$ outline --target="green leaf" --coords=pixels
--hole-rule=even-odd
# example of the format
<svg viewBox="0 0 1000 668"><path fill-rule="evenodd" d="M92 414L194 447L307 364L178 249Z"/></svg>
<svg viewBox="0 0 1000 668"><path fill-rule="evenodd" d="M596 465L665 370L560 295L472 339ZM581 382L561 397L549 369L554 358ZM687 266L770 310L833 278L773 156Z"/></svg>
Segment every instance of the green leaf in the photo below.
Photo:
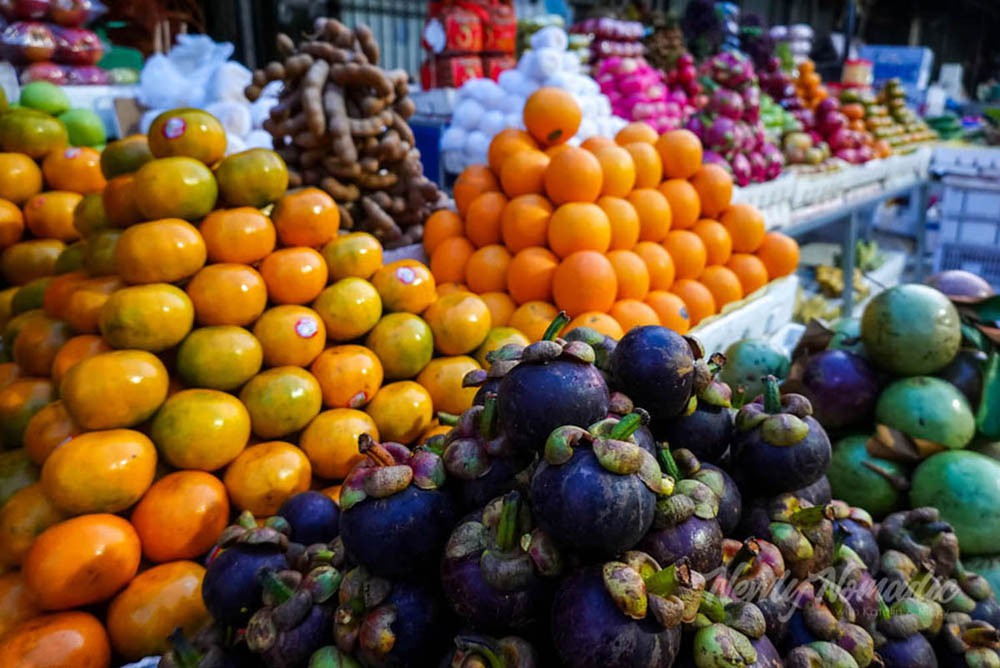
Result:
<svg viewBox="0 0 1000 668"><path fill-rule="evenodd" d="M968 308L975 312L981 321L989 323L1000 321L1000 295L996 295L974 305L969 305Z"/></svg>
<svg viewBox="0 0 1000 668"><path fill-rule="evenodd" d="M963 338L979 350L987 350L989 346L986 338L978 328L964 322L961 325L961 330Z"/></svg>
<svg viewBox="0 0 1000 668"><path fill-rule="evenodd" d="M995 438L1000 437L1000 352L994 350L990 355L983 373L983 389L976 417L977 428L981 434L989 438Z"/></svg>

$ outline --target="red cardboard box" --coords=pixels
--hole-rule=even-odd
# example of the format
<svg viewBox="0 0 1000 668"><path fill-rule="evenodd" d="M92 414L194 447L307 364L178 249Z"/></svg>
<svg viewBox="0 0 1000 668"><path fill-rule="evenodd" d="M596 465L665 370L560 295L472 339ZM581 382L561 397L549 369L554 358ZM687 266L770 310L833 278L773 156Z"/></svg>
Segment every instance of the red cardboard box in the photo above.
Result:
<svg viewBox="0 0 1000 668"><path fill-rule="evenodd" d="M445 56L430 56L426 59L421 68L421 87L426 90L437 88L453 87L458 88L468 79L483 78L483 63L479 55L447 55Z"/></svg>
<svg viewBox="0 0 1000 668"><path fill-rule="evenodd" d="M517 62L513 55L508 53L501 54L484 54L482 59L483 61L483 71L485 76L497 81L502 72L515 67Z"/></svg>
<svg viewBox="0 0 1000 668"><path fill-rule="evenodd" d="M484 39L483 50L489 52L499 52L513 54L516 48L517 20L513 6L504 0L484 1L487 17L483 20L484 32Z"/></svg>
<svg viewBox="0 0 1000 668"><path fill-rule="evenodd" d="M481 16L474 10L475 6L470 7L464 3L440 2L433 2L429 4L428 19L423 32L423 46L433 53L440 54L459 52L478 52L483 50L483 28Z"/></svg>

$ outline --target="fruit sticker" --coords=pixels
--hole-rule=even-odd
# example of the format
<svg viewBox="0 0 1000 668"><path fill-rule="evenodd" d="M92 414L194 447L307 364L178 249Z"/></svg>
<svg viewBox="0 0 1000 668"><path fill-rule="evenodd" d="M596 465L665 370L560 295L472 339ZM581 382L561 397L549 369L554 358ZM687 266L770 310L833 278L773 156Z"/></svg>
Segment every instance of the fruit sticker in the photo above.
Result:
<svg viewBox="0 0 1000 668"><path fill-rule="evenodd" d="M81 154L81 149L77 147L70 147L65 149L63 156L67 159L74 159Z"/></svg>
<svg viewBox="0 0 1000 668"><path fill-rule="evenodd" d="M186 132L186 123L184 119L178 117L171 118L164 124L162 132L164 137L171 140L180 138Z"/></svg>
<svg viewBox="0 0 1000 668"><path fill-rule="evenodd" d="M412 284L417 278L416 272L411 268L407 266L397 268L396 272L396 276L400 282L406 285Z"/></svg>
<svg viewBox="0 0 1000 668"><path fill-rule="evenodd" d="M311 338L317 334L318 328L317 321L313 318L309 317L305 317L296 322L295 329L296 333L302 338Z"/></svg>
<svg viewBox="0 0 1000 668"><path fill-rule="evenodd" d="M348 404L349 408L359 408L367 403L369 399L368 394L364 391L359 391L350 398Z"/></svg>

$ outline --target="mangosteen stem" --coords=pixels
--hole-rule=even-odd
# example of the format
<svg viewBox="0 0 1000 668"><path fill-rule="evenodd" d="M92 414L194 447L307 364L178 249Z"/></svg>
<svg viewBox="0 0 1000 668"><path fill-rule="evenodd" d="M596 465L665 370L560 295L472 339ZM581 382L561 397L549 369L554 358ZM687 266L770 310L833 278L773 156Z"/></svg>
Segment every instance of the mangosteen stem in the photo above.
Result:
<svg viewBox="0 0 1000 668"><path fill-rule="evenodd" d="M721 372L727 361L725 356L721 353L716 353L712 354L707 363L709 371L713 378L719 373Z"/></svg>
<svg viewBox="0 0 1000 668"><path fill-rule="evenodd" d="M395 458L381 444L377 443L367 434L361 434L358 439L360 453L368 457L371 462L379 466L392 466L396 464Z"/></svg>
<svg viewBox="0 0 1000 668"><path fill-rule="evenodd" d="M504 497L498 524L497 537L497 543L501 552L508 552L514 549L519 543L518 528L521 504L519 494L513 490Z"/></svg>
<svg viewBox="0 0 1000 668"><path fill-rule="evenodd" d="M245 529L256 529L257 527L256 519L250 511L243 511L239 516L237 520L238 525Z"/></svg>
<svg viewBox="0 0 1000 668"><path fill-rule="evenodd" d="M764 409L767 414L777 414L781 412L781 398L780 389L776 377L771 374L762 379L764 384Z"/></svg>
<svg viewBox="0 0 1000 668"><path fill-rule="evenodd" d="M263 586L272 597L280 604L289 600L294 594L294 590L279 579L276 573L273 569L264 569L260 571L259 577Z"/></svg>
<svg viewBox="0 0 1000 668"><path fill-rule="evenodd" d="M553 341L558 335L569 323L571 319L565 311L560 311L558 314L545 331L542 337L541 341Z"/></svg>
<svg viewBox="0 0 1000 668"><path fill-rule="evenodd" d="M807 527L814 526L824 519L831 519L832 508L827 505L818 505L800 509L794 512L790 518L790 523L797 527Z"/></svg>
<svg viewBox="0 0 1000 668"><path fill-rule="evenodd" d="M498 432L498 426L497 393L487 393L485 400L483 410L480 416L479 427L480 435L488 439L495 437Z"/></svg>
<svg viewBox="0 0 1000 668"><path fill-rule="evenodd" d="M638 429L649 421L649 415L646 411L637 408L635 411L626 415L619 420L610 431L609 438L615 440L619 440L624 441L630 438Z"/></svg>
<svg viewBox="0 0 1000 668"><path fill-rule="evenodd" d="M723 623L726 619L725 605L722 599L718 595L705 590L702 594L701 603L699 607L699 611L715 623Z"/></svg>
<svg viewBox="0 0 1000 668"><path fill-rule="evenodd" d="M437 411L437 419L441 425L453 427L459 423L460 416L442 411Z"/></svg>
<svg viewBox="0 0 1000 668"><path fill-rule="evenodd" d="M203 657L187 638L184 633L182 628L178 627L169 635L168 639L171 644L178 665L182 668L197 668L200 662Z"/></svg>
<svg viewBox="0 0 1000 668"><path fill-rule="evenodd" d="M884 600L880 593L878 596L878 614L879 618L883 620L887 620L892 617L892 613L889 607Z"/></svg>
<svg viewBox="0 0 1000 668"><path fill-rule="evenodd" d="M668 444L664 443L658 445L657 449L661 466L666 471L664 472L676 481L681 479L680 470L669 448Z"/></svg>
<svg viewBox="0 0 1000 668"><path fill-rule="evenodd" d="M455 639L456 646L461 652L473 653L486 660L490 668L504 668L505 664L497 654L494 648L487 645L487 642L482 639L466 636L460 636Z"/></svg>
<svg viewBox="0 0 1000 668"><path fill-rule="evenodd" d="M647 593L654 594L665 598L675 594L683 587L690 585L691 581L690 568L685 558L669 566L649 575L645 580Z"/></svg>
<svg viewBox="0 0 1000 668"><path fill-rule="evenodd" d="M996 648L1000 638L997 630L991 627L974 627L966 630L962 633L962 638L970 647L977 647Z"/></svg>
<svg viewBox="0 0 1000 668"><path fill-rule="evenodd" d="M892 473L874 463L869 461L861 462L862 466L879 475L884 479L898 491L903 492L908 490L909 486L909 482L906 477Z"/></svg>

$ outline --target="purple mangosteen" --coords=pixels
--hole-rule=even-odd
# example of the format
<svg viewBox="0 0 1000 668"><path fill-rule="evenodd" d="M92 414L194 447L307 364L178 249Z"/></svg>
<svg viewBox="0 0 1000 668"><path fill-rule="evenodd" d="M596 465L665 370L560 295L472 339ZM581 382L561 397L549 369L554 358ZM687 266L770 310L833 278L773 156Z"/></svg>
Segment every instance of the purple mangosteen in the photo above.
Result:
<svg viewBox="0 0 1000 668"><path fill-rule="evenodd" d="M991 624L975 619L964 613L952 612L947 614L940 633L934 643L940 664L948 668L977 668L981 666L993 666L1000 665L1000 632Z"/></svg>
<svg viewBox="0 0 1000 668"><path fill-rule="evenodd" d="M291 496L282 504L277 514L287 520L291 528L290 540L306 545L317 543L329 543L339 535L340 509L334 501L322 493L314 491L308 491Z"/></svg>
<svg viewBox="0 0 1000 668"><path fill-rule="evenodd" d="M861 559L867 569L872 572L877 572L880 556L879 546L873 528L873 521L870 515L864 509L852 507L842 501L835 500L831 502L834 512L834 526L837 537L839 543L848 547Z"/></svg>
<svg viewBox="0 0 1000 668"><path fill-rule="evenodd" d="M719 499L719 508L717 517L724 535L731 535L739 523L742 510L742 497L735 481L721 468L714 464L701 462L698 470L690 474L697 480L709 486Z"/></svg>
<svg viewBox="0 0 1000 668"><path fill-rule="evenodd" d="M789 620L787 632L783 643L789 650L819 642L828 642L847 652L859 666L869 666L874 656L874 640L866 630L855 623L855 613L839 588L821 583L801 582L792 594L797 609Z"/></svg>
<svg viewBox="0 0 1000 668"><path fill-rule="evenodd" d="M667 442L673 450L688 449L701 461L718 463L728 450L734 431L731 398L731 390L728 385L718 380L717 375L726 361L723 355L717 354L706 360L695 360L695 374L692 387L692 398L683 412L677 416L653 422L652 430L658 440Z"/></svg>
<svg viewBox="0 0 1000 668"><path fill-rule="evenodd" d="M454 647L439 668L541 668L543 664L535 648L525 639L515 636L495 638L477 634L461 634L454 639ZM327 668L338 668L338 663Z"/></svg>
<svg viewBox="0 0 1000 668"><path fill-rule="evenodd" d="M842 350L824 350L817 353L804 355L794 362L781 391L798 393L808 399L813 409L813 415L825 429L848 427L866 422L872 414L881 389L878 376L865 359L853 353Z"/></svg>
<svg viewBox="0 0 1000 668"><path fill-rule="evenodd" d="M695 372L695 359L703 356L703 350L695 340L686 338L667 328L659 326L643 326L631 329L618 343L610 358L609 369L615 387L626 393L638 407L648 412L653 422L658 423L677 416L687 409L693 391Z"/></svg>

